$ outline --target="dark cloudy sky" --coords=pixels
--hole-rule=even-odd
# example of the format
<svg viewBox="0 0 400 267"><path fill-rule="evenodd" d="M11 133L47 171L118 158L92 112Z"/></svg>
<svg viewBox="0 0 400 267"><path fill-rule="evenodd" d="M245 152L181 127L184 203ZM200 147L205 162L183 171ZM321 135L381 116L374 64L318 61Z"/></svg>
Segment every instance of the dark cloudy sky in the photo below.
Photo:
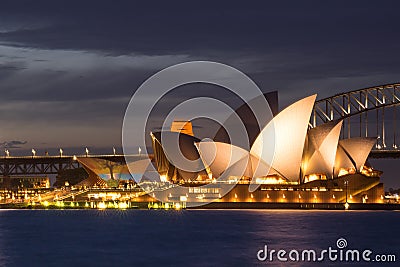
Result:
<svg viewBox="0 0 400 267"><path fill-rule="evenodd" d="M150 75L170 65L191 60L211 60L228 64L241 70L253 78L264 91L278 90L281 106L316 92L322 98L336 93L369 86L399 81L400 67L400 21L399 17L400 3L393 1L265 1L233 3L229 1L162 1L158 2L110 1L12 1L1 1L0 17L0 143L6 142L11 147L47 149L62 147L72 152L80 147L89 146L98 151L120 146L123 115L129 100L136 88Z"/></svg>

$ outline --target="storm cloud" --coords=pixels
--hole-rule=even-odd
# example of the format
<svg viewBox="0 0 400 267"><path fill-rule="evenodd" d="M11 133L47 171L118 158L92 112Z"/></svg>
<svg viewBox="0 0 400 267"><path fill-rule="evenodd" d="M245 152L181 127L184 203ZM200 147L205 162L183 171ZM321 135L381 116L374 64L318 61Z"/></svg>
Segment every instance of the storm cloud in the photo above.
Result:
<svg viewBox="0 0 400 267"><path fill-rule="evenodd" d="M194 60L210 60L225 63L237 68L247 74L265 91L279 90L281 108L300 98L316 92L320 98L340 92L384 83L397 82L400 71L399 57L400 43L398 14L399 2L387 1L383 3L362 1L281 1L277 2L235 3L228 1L190 3L186 1L148 2L119 1L117 5L108 1L2 1L0 12L0 105L1 140L27 140L32 147L72 147L87 146L108 148L120 145L122 121L129 99L142 82L157 71L174 64ZM186 97L183 92L179 96L175 94L174 102ZM193 90L186 89L189 96ZM221 90L220 97L226 94Z"/></svg>

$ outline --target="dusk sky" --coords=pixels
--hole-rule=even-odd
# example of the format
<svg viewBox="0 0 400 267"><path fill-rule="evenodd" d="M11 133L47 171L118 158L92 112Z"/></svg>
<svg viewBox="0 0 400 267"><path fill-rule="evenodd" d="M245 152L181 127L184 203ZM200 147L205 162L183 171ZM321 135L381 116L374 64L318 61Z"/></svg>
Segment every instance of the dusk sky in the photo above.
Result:
<svg viewBox="0 0 400 267"><path fill-rule="evenodd" d="M109 2L101 1L2 1L0 11L0 142L15 154L33 148L54 151L62 146L67 153L72 153L87 146L100 153L121 146L121 130L124 113L130 98L138 86L148 77L167 66L192 60L207 60L221 62L239 69L251 77L265 92L278 90L281 108L303 97L317 93L319 99L337 93L375 85L398 82L400 70L399 2L335 1L267 1L237 3L218 1L184 2L166 1L141 3L130 1Z"/></svg>

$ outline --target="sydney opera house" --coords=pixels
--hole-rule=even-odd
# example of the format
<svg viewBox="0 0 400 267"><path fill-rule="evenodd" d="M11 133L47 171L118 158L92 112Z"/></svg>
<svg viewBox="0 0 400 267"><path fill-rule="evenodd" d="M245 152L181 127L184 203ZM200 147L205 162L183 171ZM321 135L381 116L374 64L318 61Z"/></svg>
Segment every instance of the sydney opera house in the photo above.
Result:
<svg viewBox="0 0 400 267"><path fill-rule="evenodd" d="M154 156L151 160L142 158L124 165L112 166L105 160L86 158L78 159L90 175L85 182L102 186L107 179L114 178L132 180L141 187L147 186L146 194L136 201L149 201L156 199L166 202L182 201L190 203L219 202L305 203L383 203L384 187L380 180L381 172L372 168L366 160L377 138L361 138L340 139L342 121L333 121L312 128L309 123L316 95L309 96L294 103L278 113L276 92L263 95L270 105L273 117L269 120L257 124L246 103L235 111L244 124L250 146L245 147L232 143L223 125L212 139L202 140L195 138L191 121L174 121L169 131L150 132Z"/></svg>

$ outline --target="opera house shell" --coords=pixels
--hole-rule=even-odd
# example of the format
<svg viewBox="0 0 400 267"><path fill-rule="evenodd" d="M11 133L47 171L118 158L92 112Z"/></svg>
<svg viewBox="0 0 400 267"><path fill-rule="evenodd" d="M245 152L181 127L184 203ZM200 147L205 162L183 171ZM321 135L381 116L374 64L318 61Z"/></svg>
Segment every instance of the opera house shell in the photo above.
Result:
<svg viewBox="0 0 400 267"><path fill-rule="evenodd" d="M243 147L238 143L230 142L229 135L224 131L225 125L231 123L231 115L217 132L213 139L202 140L196 138L190 121L174 121L169 131L150 132L154 157L138 158L127 164L119 164L105 159L82 157L77 159L90 175L78 185L108 187L111 180L132 181L141 187L146 186L145 193L135 201L154 201L173 202L180 201L195 203L211 202L266 203L302 203L306 205L319 203L382 203L384 192L383 185L380 181L381 172L373 169L367 162L368 156L377 138L359 138L339 139L343 121L332 121L312 128L309 123L311 113L316 99L316 94L299 100L278 112L276 92L262 95L272 107L272 117L258 124L249 107L245 104L237 109L236 113L243 124L247 134L249 147Z"/></svg>
<svg viewBox="0 0 400 267"><path fill-rule="evenodd" d="M246 126L251 146L247 149L228 142L220 130L214 140L202 141L194 136L192 131L180 131L180 127L171 127L171 131L151 133L156 168L163 180L173 183L188 186L186 191L181 189L168 194L170 199L176 198L183 193L189 201L203 201L209 192L217 202L280 202L325 203L366 202L381 203L383 198L383 185L380 181L381 172L373 169L366 161L377 138L352 138L339 140L343 121L332 121L313 128L309 126L310 117L316 98L316 94L295 102L275 115L261 128ZM175 148L163 142L162 135L173 136L178 141ZM183 169L181 164L174 164L180 161L178 154L190 161L193 168ZM238 113L244 124L248 122L241 106ZM200 194L201 190L196 190L196 186L208 184L206 193ZM233 183L237 186L224 191L224 185ZM182 123L182 128L192 128L190 122ZM174 149L181 152L175 154ZM254 187L249 191L249 185Z"/></svg>
<svg viewBox="0 0 400 267"><path fill-rule="evenodd" d="M76 186L97 187L109 187L110 181L123 182L131 182L142 181L146 172L151 164L151 160L148 158L143 158L139 157L138 159L126 164L104 159L99 158L87 157L77 157L76 159L80 164L84 168L88 174L88 178L87 178L76 185ZM136 170L132 173L131 170Z"/></svg>

